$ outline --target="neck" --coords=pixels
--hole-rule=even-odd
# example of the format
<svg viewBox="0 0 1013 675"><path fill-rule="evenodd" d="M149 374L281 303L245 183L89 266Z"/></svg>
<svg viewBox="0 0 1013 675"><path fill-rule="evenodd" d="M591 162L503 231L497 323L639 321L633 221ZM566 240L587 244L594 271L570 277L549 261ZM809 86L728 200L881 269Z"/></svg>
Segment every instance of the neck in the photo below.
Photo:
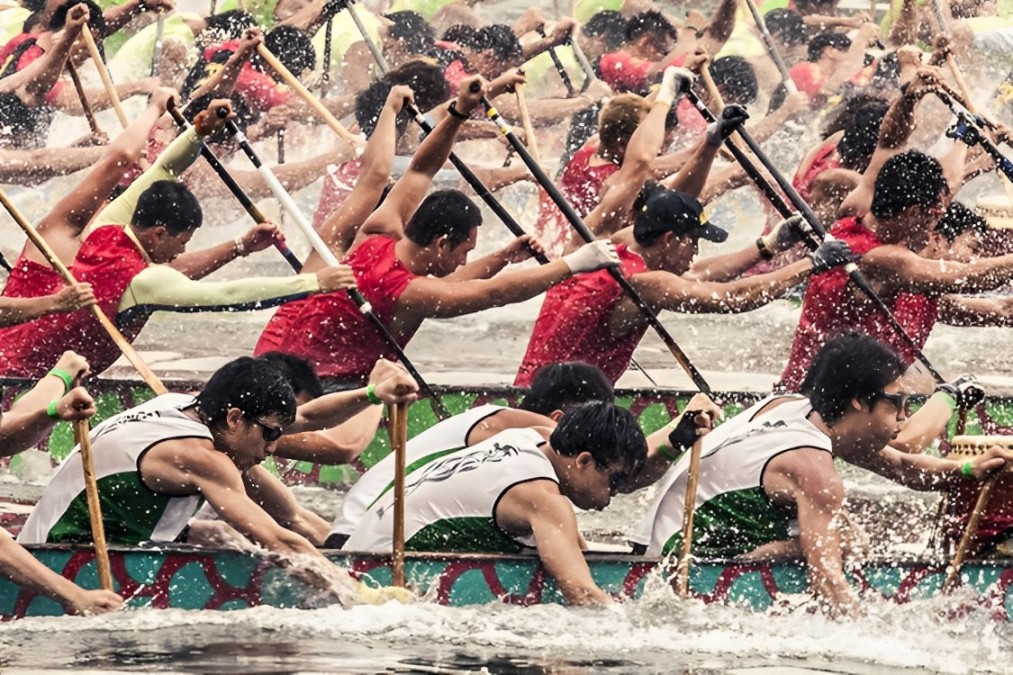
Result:
<svg viewBox="0 0 1013 675"><path fill-rule="evenodd" d="M426 251L406 237L402 237L395 245L395 255L409 270L413 274L417 276L424 276L430 274L431 268Z"/></svg>

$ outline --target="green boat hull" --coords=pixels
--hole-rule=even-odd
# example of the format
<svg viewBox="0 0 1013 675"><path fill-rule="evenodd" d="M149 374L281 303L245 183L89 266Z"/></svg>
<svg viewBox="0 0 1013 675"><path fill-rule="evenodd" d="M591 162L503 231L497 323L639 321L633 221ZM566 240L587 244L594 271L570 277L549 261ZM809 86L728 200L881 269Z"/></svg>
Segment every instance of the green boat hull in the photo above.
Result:
<svg viewBox="0 0 1013 675"><path fill-rule="evenodd" d="M263 605L284 608L312 607L316 593L261 556L239 552L171 546L158 549L112 549L111 560L115 586L133 608L204 610L234 610ZM563 602L557 587L534 556L427 554L407 557L406 574L409 585L431 602L452 606L503 603L523 606ZM803 564L738 564L725 561L703 561L693 566L689 581L692 595L709 603L733 604L764 612L773 608L789 594L806 594L808 586ZM899 603L938 595L946 566L915 562L869 564L852 573L853 584L867 598L884 598ZM642 597L648 585L674 594L672 568L660 559L608 554L590 554L587 558L596 583L618 599ZM963 568L962 582L975 596L974 604L984 607L999 621L1008 621L1013 613L1013 566L974 561ZM98 585L94 555L89 549L58 546L28 547L48 567L88 589ZM0 580L0 619L8 620L30 616L58 615L64 612L57 603ZM389 585L391 577L389 556L328 552L333 562L373 585Z"/></svg>

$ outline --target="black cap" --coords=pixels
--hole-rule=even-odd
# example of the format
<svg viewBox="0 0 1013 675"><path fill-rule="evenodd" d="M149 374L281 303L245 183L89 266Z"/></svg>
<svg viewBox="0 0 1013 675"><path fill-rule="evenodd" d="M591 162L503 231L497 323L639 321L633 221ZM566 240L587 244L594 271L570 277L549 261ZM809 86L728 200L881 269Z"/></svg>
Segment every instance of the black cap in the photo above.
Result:
<svg viewBox="0 0 1013 675"><path fill-rule="evenodd" d="M643 202L634 222L634 236L639 241L653 241L664 232L672 232L679 237L691 236L717 243L724 242L729 235L726 231L708 222L702 206L697 199L687 194L656 186Z"/></svg>

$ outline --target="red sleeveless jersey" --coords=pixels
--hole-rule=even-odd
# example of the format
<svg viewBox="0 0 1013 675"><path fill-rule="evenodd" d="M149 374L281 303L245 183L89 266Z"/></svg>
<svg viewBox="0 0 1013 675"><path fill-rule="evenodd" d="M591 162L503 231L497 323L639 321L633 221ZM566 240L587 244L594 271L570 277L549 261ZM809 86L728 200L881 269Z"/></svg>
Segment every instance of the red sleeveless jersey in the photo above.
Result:
<svg viewBox="0 0 1013 675"><path fill-rule="evenodd" d="M581 218L585 218L599 203L602 183L620 169L618 164L608 163L591 166L590 161L597 151L599 146L595 144L586 144L575 153L559 178L559 189ZM550 251L558 251L570 235L571 227L559 209L544 190L539 190L539 216L535 226L535 233Z"/></svg>
<svg viewBox="0 0 1013 675"><path fill-rule="evenodd" d="M310 361L318 376L365 381L379 357L396 358L377 329L359 310L345 291L316 295L281 308L269 322L255 348L254 355L277 349L303 357ZM359 290L372 306L374 312L385 325L390 325L393 318L396 301L415 277L395 255L396 240L385 236L375 236L366 239L342 261L353 269ZM399 344L405 346L413 334L398 336Z"/></svg>
<svg viewBox="0 0 1013 675"><path fill-rule="evenodd" d="M73 350L87 359L93 373L101 373L119 357L120 351L88 309L80 309L73 313L51 315L0 331L0 370L4 375L34 378L42 377L66 350ZM70 271L79 281L91 283L99 306L107 316L116 323L128 340L133 340L146 322L147 316L138 317L125 324L117 319L117 311L120 301L130 282L147 264L137 246L119 226L107 225L96 229L83 241Z"/></svg>
<svg viewBox="0 0 1013 675"><path fill-rule="evenodd" d="M636 347L648 327L645 322L618 339L611 336L607 328L607 318L616 304L623 297L623 291L606 269L577 275L551 288L547 293L535 324L527 350L514 382L515 386L528 387L537 369L547 364L578 360L597 366L615 383L628 367ZM643 259L621 244L617 249L621 263L621 271L627 278L647 270Z"/></svg>
<svg viewBox="0 0 1013 675"><path fill-rule="evenodd" d="M49 265L26 259L23 252L13 265L5 286L0 294L4 297L21 298L40 297L54 294L60 291L64 285L62 279L57 271Z"/></svg>
<svg viewBox="0 0 1013 675"><path fill-rule="evenodd" d="M855 331L863 332L880 340L897 352L908 365L916 359L916 351L908 346L891 326L882 312L860 292L850 286L847 272L842 268L836 268L811 278L803 300L802 313L791 349L789 361L781 378L782 384L790 390L797 391L802 382L815 355L828 340L838 335ZM886 305L921 350L937 318L938 300L916 293L902 292L893 297L883 297ZM829 234L848 243L855 253L861 255L883 245L876 235L852 216L836 222Z"/></svg>

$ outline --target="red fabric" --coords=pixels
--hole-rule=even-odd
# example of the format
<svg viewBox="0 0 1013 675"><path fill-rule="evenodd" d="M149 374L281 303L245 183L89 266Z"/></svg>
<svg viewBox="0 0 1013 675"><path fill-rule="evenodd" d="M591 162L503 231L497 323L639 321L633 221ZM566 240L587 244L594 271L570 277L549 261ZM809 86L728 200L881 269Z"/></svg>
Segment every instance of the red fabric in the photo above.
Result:
<svg viewBox="0 0 1013 675"><path fill-rule="evenodd" d="M840 334L855 331L863 332L877 338L895 350L908 365L915 360L917 352L902 341L880 310L851 284L847 272L842 268L837 268L811 278L803 300L802 313L792 345L788 363L781 378L788 390L797 391L815 355L828 340ZM902 292L893 297L881 296L897 320L921 350L936 320L938 300L914 293ZM877 236L853 217L840 219L830 230L830 234L848 243L856 254L863 255L883 244Z"/></svg>
<svg viewBox="0 0 1013 675"><path fill-rule="evenodd" d="M815 63L807 62L801 62L789 69L789 75L794 82L799 91L806 93L811 98L817 97L823 85L826 81L827 77Z"/></svg>
<svg viewBox="0 0 1013 675"><path fill-rule="evenodd" d="M594 272L579 274L551 288L547 293L536 321L528 347L514 382L514 386L527 387L538 369L546 364L578 360L597 366L615 383L628 367L635 349L647 328L646 321L619 339L612 338L607 328L607 319L616 303L624 296L623 291L606 269ZM621 244L617 249L621 262L621 272L628 278L647 269L643 259Z"/></svg>
<svg viewBox="0 0 1013 675"><path fill-rule="evenodd" d="M826 143L820 148L813 160L803 171L801 166L792 181L793 186L805 200L809 200L812 185L816 178L826 170L840 168L841 164L839 159L833 156L837 148L837 143Z"/></svg>
<svg viewBox="0 0 1013 675"><path fill-rule="evenodd" d="M653 62L634 57L623 50L604 54L600 57L599 66L602 80L618 93L624 92L646 93L652 83L648 78L648 72ZM689 53L678 53L667 62L666 66L682 66Z"/></svg>
<svg viewBox="0 0 1013 675"><path fill-rule="evenodd" d="M6 68L10 59L20 44L30 39L36 39L46 33L33 34L21 33L10 40L0 51L0 72ZM20 71L45 54L45 50L36 42L22 53L15 67L15 72ZM64 84L62 81L58 80L46 95L45 102L52 107Z"/></svg>
<svg viewBox="0 0 1013 675"><path fill-rule="evenodd" d="M81 309L73 313L52 315L0 331L0 343L4 352L0 356L0 370L4 375L34 378L42 377L66 350L73 350L87 359L93 373L101 373L119 357L120 351L88 309ZM107 225L96 229L84 240L70 269L76 279L92 284L98 304L106 315L115 322L120 301L130 282L147 265L136 245L119 226ZM117 324L128 340L133 341L147 320L145 316L126 325Z"/></svg>
<svg viewBox="0 0 1013 675"><path fill-rule="evenodd" d="M592 166L589 161L595 156L599 146L589 142L574 154L561 175L558 184L561 193L574 208L581 218L585 218L599 203L601 188L604 181L620 169L619 165L608 163ZM539 216L535 226L536 234L550 250L555 251L569 237L571 228L562 213L544 190L540 190L539 199Z"/></svg>
<svg viewBox="0 0 1013 675"><path fill-rule="evenodd" d="M463 80L472 75L466 68L463 62L459 59L450 63L446 68L444 74L446 80L450 88L452 96L456 96L460 85Z"/></svg>
<svg viewBox="0 0 1013 675"><path fill-rule="evenodd" d="M255 356L274 349L301 356L309 360L319 376L365 381L378 358L396 358L372 323L364 316L344 291L316 295L280 308L263 332L254 350ZM342 261L352 267L359 290L371 305L375 314L386 326L392 322L397 300L415 277L395 255L396 239L376 235L365 240ZM411 339L412 334L397 336L402 347Z"/></svg>
<svg viewBox="0 0 1013 675"><path fill-rule="evenodd" d="M48 265L26 259L23 252L15 262L1 294L4 297L23 298L49 296L60 291L63 285L62 279L57 271Z"/></svg>
<svg viewBox="0 0 1013 675"><path fill-rule="evenodd" d="M338 167L334 174L328 170L324 180L317 207L313 217L313 225L318 230L331 215L339 210L352 191L361 171L362 158L359 156Z"/></svg>
<svg viewBox="0 0 1013 675"><path fill-rule="evenodd" d="M236 81L235 91L242 95L252 110L256 112L263 112L289 101L293 95L292 90L286 85L277 83L273 78L253 67L250 63L245 62ZM223 51L234 52L239 49L239 40L233 40L210 47L205 50L205 59L209 64L216 54Z"/></svg>

